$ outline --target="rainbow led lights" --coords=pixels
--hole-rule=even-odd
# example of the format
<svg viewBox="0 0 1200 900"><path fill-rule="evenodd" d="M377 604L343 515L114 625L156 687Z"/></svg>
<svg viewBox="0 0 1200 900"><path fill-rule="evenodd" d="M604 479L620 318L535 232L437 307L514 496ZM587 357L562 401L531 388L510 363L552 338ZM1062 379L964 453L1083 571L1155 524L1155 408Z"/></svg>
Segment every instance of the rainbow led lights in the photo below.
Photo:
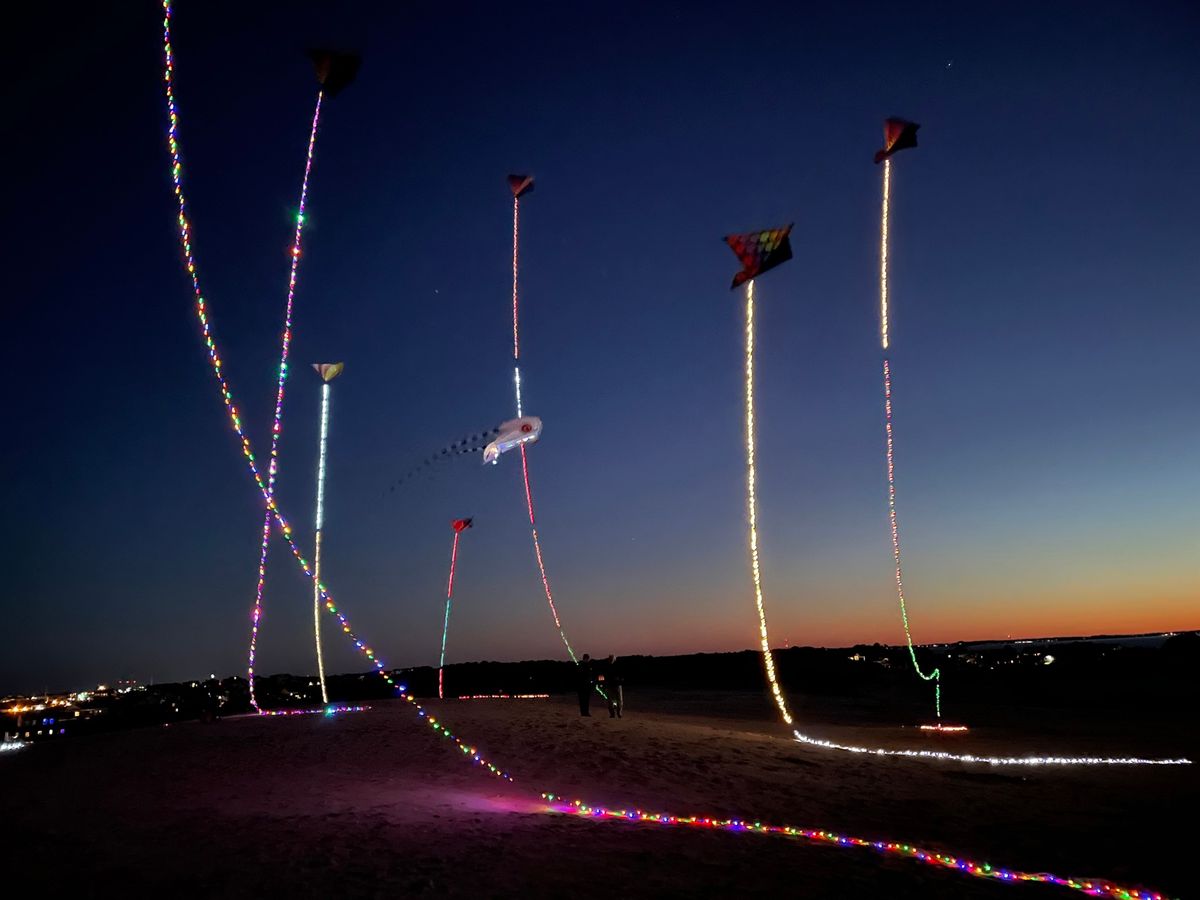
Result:
<svg viewBox="0 0 1200 900"><path fill-rule="evenodd" d="M508 700L512 699L517 700L548 699L550 694L478 694L476 695L464 695L453 698L459 700L488 700L497 699Z"/></svg>
<svg viewBox="0 0 1200 900"><path fill-rule="evenodd" d="M294 235L291 251L290 271L278 369L276 398L271 436L266 495L267 505L264 511L259 563L248 665L251 704L258 709L254 688L254 667L257 637L261 618L262 604L268 558L272 518L271 502L274 495L274 487L278 472L278 444L282 429L282 416L285 384L288 372L287 363L292 335L292 319L299 261L301 254L301 239L305 217L304 213L322 103L323 91L318 91L311 126ZM328 702L324 690L324 682L322 678L322 700Z"/></svg>
<svg viewBox="0 0 1200 900"><path fill-rule="evenodd" d="M608 809L588 805L579 800L568 802L553 793L541 793L551 811L593 819L627 821L755 834L774 834L842 848L854 848L874 850L884 855L902 857L977 878L1013 883L1025 882L1051 884L1075 889L1091 896L1115 898L1119 900L1167 900L1162 894L1113 884L1105 880L1068 878L1045 872L1030 873L1001 867L902 843L866 839L823 830L766 824L760 821L696 816L680 816L636 810Z"/></svg>

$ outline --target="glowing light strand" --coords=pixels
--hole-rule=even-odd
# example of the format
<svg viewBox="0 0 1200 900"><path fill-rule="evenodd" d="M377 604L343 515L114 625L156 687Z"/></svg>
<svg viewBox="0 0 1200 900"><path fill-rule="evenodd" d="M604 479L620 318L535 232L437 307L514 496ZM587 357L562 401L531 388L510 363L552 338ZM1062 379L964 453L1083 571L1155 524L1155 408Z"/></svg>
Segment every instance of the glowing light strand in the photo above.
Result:
<svg viewBox="0 0 1200 900"><path fill-rule="evenodd" d="M443 672L448 629L448 623L452 599L455 569L460 532L455 529L453 537L452 552L448 582L444 619L444 625L438 671L438 699L443 699L444 695Z"/></svg>
<svg viewBox="0 0 1200 900"><path fill-rule="evenodd" d="M321 707L304 709L296 708L285 708L266 710L258 710L257 714L261 716L275 717L282 716L317 715L332 716L336 714L370 711L371 706L339 705L325 705Z"/></svg>
<svg viewBox="0 0 1200 900"><path fill-rule="evenodd" d="M906 858L973 877L1009 883L1045 883L1073 889L1092 896L1113 898L1117 900L1166 900L1163 894L1114 884L1105 880L1062 877L1048 872L1027 872L1001 867L909 844L856 837L826 830L767 824L760 821L699 816L677 816L639 810L609 809L587 805L581 799L568 802L556 794L542 793L542 797L552 811L597 820L618 820L743 833L779 835L836 847L874 850L884 855Z"/></svg>
<svg viewBox="0 0 1200 900"><path fill-rule="evenodd" d="M271 435L267 482L267 499L274 497L274 487L278 472L278 445L282 429L283 403L287 376L295 293L307 194L320 116L323 91L318 91L311 126L291 254L290 272L278 370L276 398ZM259 564L248 664L251 703L257 708L254 689L254 667L257 637L260 623L271 532L272 512L269 505L264 511Z"/></svg>
<svg viewBox="0 0 1200 900"><path fill-rule="evenodd" d="M164 0L163 39L164 61L164 86L169 121L168 146L172 163L172 178L178 206L177 220L185 269L191 280L196 315L200 325L211 368L219 388L230 424L240 441L243 457L264 501L274 517L292 553L305 575L315 580L314 573L293 537L291 528L262 477L250 440L245 432L232 390L224 374L221 356L214 338L205 299L202 292L192 244L192 227L187 215L187 206L183 186L183 173L178 136L178 112L174 94L174 60L171 42L171 22L173 11L171 0ZM357 637L345 614L337 608L323 583L317 581L318 589L328 612L336 617L344 633L367 658L375 669L394 689L401 690L372 649Z"/></svg>
<svg viewBox="0 0 1200 900"><path fill-rule="evenodd" d="M754 280L746 282L746 352L745 387L747 471L747 504L749 527L749 544L757 613L759 618L760 645L771 693L785 723L792 726L793 719L777 676L769 640L762 587L757 524L757 485L754 395ZM1191 760L1184 758L1150 759L1135 757L1045 756L1006 757L948 753L943 751L873 748L842 744L809 736L793 728L793 737L799 743L819 748L880 757L892 756L934 761L954 761L1000 766L1153 765L1191 765Z"/></svg>
<svg viewBox="0 0 1200 900"><path fill-rule="evenodd" d="M523 443L520 447L524 487L535 555L546 598L557 630L572 661L578 663L577 657L562 627L547 574L536 524L527 457L526 447ZM519 271L519 198L514 195L513 221L512 288L514 383L517 417L522 417L521 381L519 367L518 275Z"/></svg>
<svg viewBox="0 0 1200 900"><path fill-rule="evenodd" d="M746 281L745 378L745 402L747 477L747 502L749 529L749 543L751 567L759 625L760 644L763 654L765 670L773 698L785 723L791 726L793 719L777 678L772 651L770 650L762 587L757 522L757 489L754 396L754 279Z"/></svg>
<svg viewBox="0 0 1200 900"><path fill-rule="evenodd" d="M549 699L549 694L535 694L488 694L466 695L459 696L452 699L463 700L491 700L495 699L508 700L520 700Z"/></svg>
<svg viewBox="0 0 1200 900"><path fill-rule="evenodd" d="M321 635L320 572L321 550L324 516L324 496L326 473L327 445L331 387L330 383L326 381L321 384L321 409L315 527L313 573L313 607L314 637L320 689L323 704L329 704L326 686Z"/></svg>
<svg viewBox="0 0 1200 900"><path fill-rule="evenodd" d="M941 672L936 666L929 674L922 671L918 661L911 633L903 584L900 541L897 521L891 384L889 361L885 356L883 364L885 403L886 456L888 487L888 505L895 574L895 581L907 647L915 671L922 680L935 683L935 716L941 719ZM888 261L891 158L884 160L884 168L881 216L880 278L881 343L885 351L889 346Z"/></svg>

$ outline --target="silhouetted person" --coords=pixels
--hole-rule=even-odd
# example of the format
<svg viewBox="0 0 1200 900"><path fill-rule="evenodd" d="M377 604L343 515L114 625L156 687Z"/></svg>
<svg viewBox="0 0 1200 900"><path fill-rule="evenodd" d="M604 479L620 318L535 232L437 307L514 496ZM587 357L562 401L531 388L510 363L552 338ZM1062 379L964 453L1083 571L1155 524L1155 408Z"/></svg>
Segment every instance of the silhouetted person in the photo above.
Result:
<svg viewBox="0 0 1200 900"><path fill-rule="evenodd" d="M590 717L590 698L593 685L593 666L590 656L585 653L580 660L577 666L577 688L580 711L581 716Z"/></svg>
<svg viewBox="0 0 1200 900"><path fill-rule="evenodd" d="M603 681L603 689L607 695L610 717L623 717L623 676L617 664L615 655L610 654L603 666L599 680Z"/></svg>

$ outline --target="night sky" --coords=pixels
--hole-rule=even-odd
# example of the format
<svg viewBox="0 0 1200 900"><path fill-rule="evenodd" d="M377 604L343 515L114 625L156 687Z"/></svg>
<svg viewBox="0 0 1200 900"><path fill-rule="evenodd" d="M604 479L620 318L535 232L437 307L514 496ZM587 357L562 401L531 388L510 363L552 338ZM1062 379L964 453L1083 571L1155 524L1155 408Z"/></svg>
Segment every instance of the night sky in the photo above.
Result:
<svg viewBox="0 0 1200 900"><path fill-rule="evenodd" d="M594 655L741 649L757 643L745 537L741 294L727 290L737 263L720 236L794 221L795 260L759 281L758 408L764 576L774 643L830 645L903 641L891 578L877 322L879 170L871 161L887 114L921 121L920 148L898 157L893 185L892 297L899 506L912 620L917 641L1200 628L1196 370L1200 121L1200 15L1192 3L770 5L591 3L450 9L433 5L181 3L174 19L181 135L200 272L231 382L260 452L267 440L291 231L315 86L303 48L325 40L365 50L359 81L327 106L313 171L278 493L304 545L310 547L320 389L308 362L346 360L334 389L324 564L335 598L389 665L436 664L453 517L476 517L461 546L448 660L562 657L534 563L515 454L486 469L467 457L386 497L387 484L434 449L512 415L509 171L535 173L538 188L522 206L522 318L525 409L546 422L530 458L548 572L573 646ZM6 80L5 266L6 415L2 690L76 687L121 677L168 680L244 671L262 511L206 364L177 243L165 140L160 9L150 2L59 8L10 24L16 59ZM312 671L310 584L275 541L258 671ZM325 643L331 671L363 670L362 661L331 626Z"/></svg>

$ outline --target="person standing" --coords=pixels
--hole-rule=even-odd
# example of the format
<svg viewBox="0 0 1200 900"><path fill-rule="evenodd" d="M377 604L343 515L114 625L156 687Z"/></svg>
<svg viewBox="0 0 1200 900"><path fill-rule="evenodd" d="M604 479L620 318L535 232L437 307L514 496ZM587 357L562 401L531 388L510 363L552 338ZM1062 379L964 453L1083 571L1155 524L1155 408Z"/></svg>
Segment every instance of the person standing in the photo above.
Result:
<svg viewBox="0 0 1200 900"><path fill-rule="evenodd" d="M585 653L577 664L577 687L580 715L584 717L590 717L590 699L593 686L593 666L590 656Z"/></svg>
<svg viewBox="0 0 1200 900"><path fill-rule="evenodd" d="M608 705L610 717L623 717L623 676L617 664L615 655L610 654L604 666L604 674L605 690L608 696Z"/></svg>

